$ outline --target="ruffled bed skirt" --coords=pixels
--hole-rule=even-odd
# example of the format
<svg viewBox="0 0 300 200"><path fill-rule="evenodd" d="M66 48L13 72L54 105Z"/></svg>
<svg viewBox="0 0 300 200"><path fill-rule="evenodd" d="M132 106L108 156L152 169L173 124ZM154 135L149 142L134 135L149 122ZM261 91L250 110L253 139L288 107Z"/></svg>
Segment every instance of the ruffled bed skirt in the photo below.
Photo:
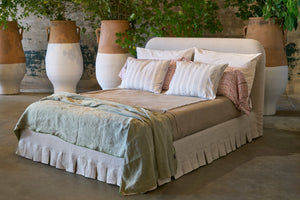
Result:
<svg viewBox="0 0 300 200"><path fill-rule="evenodd" d="M55 136L44 134L36 133L27 129L22 132L16 153L19 155L32 160L53 166L59 169L65 169L66 171L82 175L86 177L94 179L111 184L120 185L122 173L123 159L85 148L73 145L62 140ZM256 120L255 115L250 114L249 116L244 115L188 136L174 142L174 146L176 151L177 165L177 172L174 179L176 179L200 167L210 163L215 160L235 150L253 139L262 135L262 125ZM170 179L158 180L159 186L172 180Z"/></svg>
<svg viewBox="0 0 300 200"><path fill-rule="evenodd" d="M212 127L191 135L182 139L178 140L174 142L174 146L176 150L177 164L177 172L174 179L176 179L200 167L213 162L215 160L230 153L248 142L250 142L255 138L262 136L262 123L261 125L256 122L254 115L250 116L243 115L242 116Z"/></svg>

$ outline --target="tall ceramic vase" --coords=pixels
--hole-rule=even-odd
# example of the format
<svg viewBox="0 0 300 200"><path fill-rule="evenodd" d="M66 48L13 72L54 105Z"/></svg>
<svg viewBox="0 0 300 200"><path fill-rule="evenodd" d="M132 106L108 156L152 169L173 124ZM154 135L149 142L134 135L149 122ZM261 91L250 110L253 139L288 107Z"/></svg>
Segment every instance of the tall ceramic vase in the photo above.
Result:
<svg viewBox="0 0 300 200"><path fill-rule="evenodd" d="M47 75L52 84L54 88L54 93L65 92L76 93L76 88L79 81L82 75L83 71L83 59L81 51L79 42L80 38L80 28L77 26L75 21L51 21L51 27L47 27L48 41L48 45L45 62Z"/></svg>
<svg viewBox="0 0 300 200"><path fill-rule="evenodd" d="M99 84L103 89L109 89L117 87L122 82L118 75L126 60L130 54L129 54L127 49L123 49L120 45L115 42L117 40L116 33L122 32L123 34L129 27L129 22L126 20L102 20L101 23L101 28L96 29L96 33L98 45L98 51L96 61L96 77Z"/></svg>
<svg viewBox="0 0 300 200"><path fill-rule="evenodd" d="M245 32L246 38L250 38L258 40L264 47L266 55L265 86L264 114L265 115L272 115L276 113L276 107L280 96L282 95L286 88L288 80L288 72L287 59L285 51L286 36L278 21L273 18L266 21L262 18L250 18L247 27L245 28Z"/></svg>
<svg viewBox="0 0 300 200"><path fill-rule="evenodd" d="M26 71L26 60L21 41L23 37L23 29L18 27L17 22L7 22L7 29L3 29L3 27L0 27L0 94L16 94L20 92L20 85Z"/></svg>

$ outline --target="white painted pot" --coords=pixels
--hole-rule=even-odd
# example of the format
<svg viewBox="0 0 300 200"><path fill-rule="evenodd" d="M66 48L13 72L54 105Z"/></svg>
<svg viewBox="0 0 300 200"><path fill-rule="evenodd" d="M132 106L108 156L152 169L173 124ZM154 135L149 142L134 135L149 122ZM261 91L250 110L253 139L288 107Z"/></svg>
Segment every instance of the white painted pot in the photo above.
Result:
<svg viewBox="0 0 300 200"><path fill-rule="evenodd" d="M110 54L102 53L97 53L96 64L96 77L99 84L103 90L115 88L120 85L121 81L120 77L118 75L121 69L124 65L127 59L130 55L129 53Z"/></svg>
<svg viewBox="0 0 300 200"><path fill-rule="evenodd" d="M60 44L54 43L49 43L48 46L45 60L46 70L47 75L52 84L54 88L54 93L61 92L65 92L76 93L76 88L79 81L82 75L83 71L83 59L79 43L64 43Z"/></svg>
<svg viewBox="0 0 300 200"><path fill-rule="evenodd" d="M0 94L18 94L20 91L20 86L22 79L23 79L26 72L26 63L19 63L15 64L0 64Z"/></svg>
<svg viewBox="0 0 300 200"><path fill-rule="evenodd" d="M288 66L279 66L277 67L266 67L265 70L265 89L264 110L264 115L274 115L276 112L276 108L278 101L280 97L284 92L286 88L288 80Z"/></svg>

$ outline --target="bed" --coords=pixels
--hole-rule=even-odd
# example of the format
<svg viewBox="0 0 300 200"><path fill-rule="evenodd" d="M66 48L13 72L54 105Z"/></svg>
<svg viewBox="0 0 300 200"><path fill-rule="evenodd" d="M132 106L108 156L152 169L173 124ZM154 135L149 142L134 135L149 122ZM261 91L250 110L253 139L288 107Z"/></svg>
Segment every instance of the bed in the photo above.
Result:
<svg viewBox="0 0 300 200"><path fill-rule="evenodd" d="M138 90L118 89L91 92L79 95L68 94L70 98L74 97L65 109L53 107L48 109L60 112L66 109L69 114L67 118L60 118L59 123L73 119L72 113L77 105L75 105L77 101L85 103L84 112L80 111L82 117L85 111L90 110L94 113L94 108L103 107L102 101L109 102L103 109L113 109L114 114L119 107L125 107L126 113L122 110L122 116L140 118L148 124L153 119L151 109L159 118L153 120L159 121L157 126L151 125L152 129L158 129L158 134L152 138L142 138L148 142L156 145L147 147L136 143L132 151L137 151L136 146L146 151L145 155L149 155L148 148L152 148L156 154L148 160L128 165L129 160L135 160L127 156L133 147L122 143L113 146L113 150L105 150L91 147L94 145L83 145L86 138L82 138L83 143L75 145L71 142L66 142L69 135L58 137L51 134L39 134L45 132L42 128L31 129L20 121L16 128L16 134L19 140L16 153L23 157L90 178L119 186L121 195L143 193L154 189L158 186L170 182L172 178L176 179L235 150L248 142L263 135L263 127L264 70L265 62L264 50L259 42L249 39L207 38L152 38L146 45L146 49L175 51L192 48L199 48L212 51L245 54L262 54L257 59L252 87L249 92L251 108L250 112L246 114L238 110L228 98L220 96L210 101L201 101L196 97L171 96ZM87 134L91 137L97 138L93 132L98 121L93 123L94 115L81 124L89 124L85 130L80 130L83 134ZM150 165L153 169L145 178L133 183L132 178L149 171ZM62 104L64 100L70 101L64 97L54 96L40 102L60 99L54 104ZM45 120L36 118L33 123L42 123L46 127L50 124L49 117ZM152 183L144 187L130 187L135 184L143 184L151 179ZM127 137L127 142L129 136L111 133L112 137ZM161 137L161 135L171 142L169 144L155 137ZM81 127L74 128L76 124L69 128L78 133ZM115 131L118 124L112 125L106 122L105 127L112 126ZM129 127L136 128L131 123L124 124ZM143 128L147 125L142 125L143 132L149 131ZM123 152L117 152L121 145ZM168 135L163 132L173 132ZM126 112L133 109L133 113ZM77 122L83 118L78 117ZM121 123L127 122L125 118Z"/></svg>

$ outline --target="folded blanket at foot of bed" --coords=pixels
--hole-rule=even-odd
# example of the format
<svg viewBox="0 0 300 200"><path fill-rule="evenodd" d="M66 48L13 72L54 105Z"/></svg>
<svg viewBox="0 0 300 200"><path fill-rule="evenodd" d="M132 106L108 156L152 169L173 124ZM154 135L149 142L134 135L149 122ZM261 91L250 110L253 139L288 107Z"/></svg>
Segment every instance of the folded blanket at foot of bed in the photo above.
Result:
<svg viewBox="0 0 300 200"><path fill-rule="evenodd" d="M172 125L170 117L161 113L151 112L142 108L137 108L113 102L96 99L74 94L63 93L65 94L54 94L30 105L23 114L19 120L14 131L19 140L22 130L27 128L36 132L54 135L70 143L109 154L115 156L124 158L124 162L123 173L120 188L120 193L125 195L127 194L142 193L156 188L158 179L170 178L176 173L176 159L172 135Z"/></svg>

